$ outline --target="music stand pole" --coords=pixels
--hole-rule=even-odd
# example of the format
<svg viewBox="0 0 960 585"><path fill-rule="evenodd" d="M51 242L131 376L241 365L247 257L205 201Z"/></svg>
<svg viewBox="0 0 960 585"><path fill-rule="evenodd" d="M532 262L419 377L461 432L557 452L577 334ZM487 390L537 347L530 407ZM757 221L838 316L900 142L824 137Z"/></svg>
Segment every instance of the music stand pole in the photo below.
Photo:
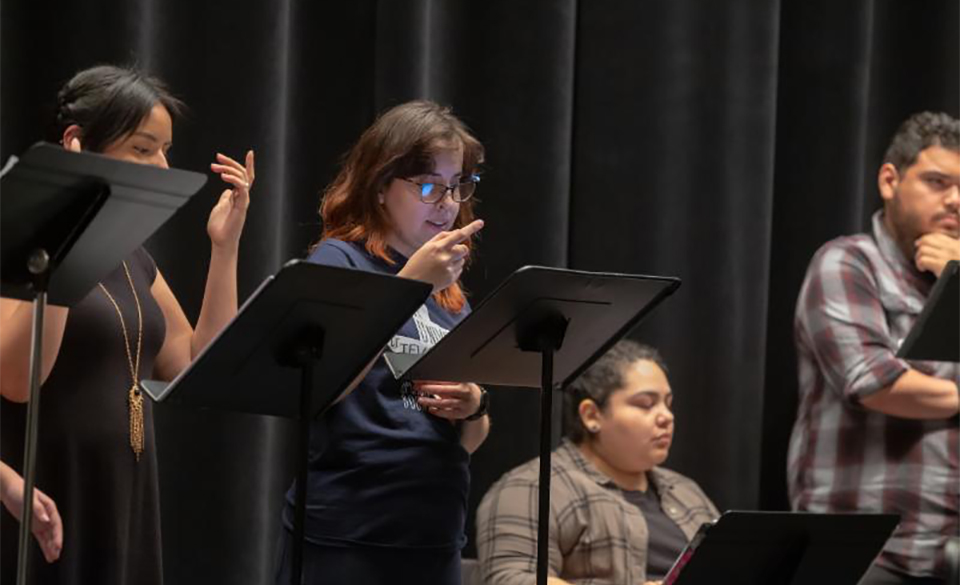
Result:
<svg viewBox="0 0 960 585"><path fill-rule="evenodd" d="M24 456L24 484L19 539L17 574L17 585L26 585L29 546L33 515L33 503L36 469L36 450L39 421L40 375L42 360L42 342L45 310L47 305L47 286L50 274L50 257L44 249L38 249L32 253L28 261L28 270L32 274L36 293L33 303L29 389Z"/></svg>
<svg viewBox="0 0 960 585"><path fill-rule="evenodd" d="M291 574L291 585L301 585L302 575L307 489L311 414L312 410L312 393L314 385L314 366L320 361L323 344L323 331L316 331L314 340L305 341L296 351L296 358L301 371L300 412L298 420L298 467L295 491L295 504L293 570Z"/></svg>
<svg viewBox="0 0 960 585"><path fill-rule="evenodd" d="M549 530L552 441L553 385L553 371L554 353L561 349L566 331L568 321L562 314L556 313L547 316L529 326L518 334L519 347L521 351L540 353L541 357L540 441L539 446L538 539L537 556L537 585L546 585L548 576L549 560Z"/></svg>

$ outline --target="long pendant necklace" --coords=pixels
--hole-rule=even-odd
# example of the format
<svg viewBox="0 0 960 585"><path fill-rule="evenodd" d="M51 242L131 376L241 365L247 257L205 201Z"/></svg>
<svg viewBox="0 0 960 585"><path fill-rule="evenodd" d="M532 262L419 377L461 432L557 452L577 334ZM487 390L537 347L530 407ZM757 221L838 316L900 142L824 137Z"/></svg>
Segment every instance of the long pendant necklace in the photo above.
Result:
<svg viewBox="0 0 960 585"><path fill-rule="evenodd" d="M137 463L144 449L144 428L143 397L139 389L139 369L141 353L143 326L143 322L141 306L128 266L124 260L123 267L136 305L138 320L138 331L135 358L132 350L126 325L118 303L102 283L98 283L100 288L113 305L119 318L123 334L126 353L132 381L127 397L129 414L130 438L130 445Z"/></svg>

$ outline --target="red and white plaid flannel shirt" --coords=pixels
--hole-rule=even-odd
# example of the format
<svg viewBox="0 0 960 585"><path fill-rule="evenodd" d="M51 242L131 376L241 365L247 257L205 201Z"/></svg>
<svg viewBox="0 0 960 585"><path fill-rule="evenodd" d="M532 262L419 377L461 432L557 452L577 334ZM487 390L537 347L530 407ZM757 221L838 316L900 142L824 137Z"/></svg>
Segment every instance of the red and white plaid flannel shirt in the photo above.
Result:
<svg viewBox="0 0 960 585"><path fill-rule="evenodd" d="M788 481L793 509L815 512L880 512L900 514L902 521L877 562L883 566L912 575L946 577L945 544L947 537L958 535L960 492L958 416L943 420L907 420L863 408L859 401L891 384L909 368L960 384L960 364L928 362L907 362L894 356L924 305L933 284L899 250L878 213L873 216L873 234L838 238L821 247L811 262L796 307L795 331L799 365L799 408L790 443L788 461Z"/></svg>

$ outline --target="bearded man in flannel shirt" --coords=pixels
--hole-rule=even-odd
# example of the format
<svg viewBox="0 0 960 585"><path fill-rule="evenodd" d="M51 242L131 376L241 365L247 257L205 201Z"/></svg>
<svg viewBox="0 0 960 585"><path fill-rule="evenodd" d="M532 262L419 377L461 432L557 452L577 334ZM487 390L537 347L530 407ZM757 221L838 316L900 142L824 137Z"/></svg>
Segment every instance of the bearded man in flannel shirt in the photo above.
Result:
<svg viewBox="0 0 960 585"><path fill-rule="evenodd" d="M838 238L821 247L809 266L796 308L795 333L799 364L800 403L789 449L788 478L793 508L814 512L882 512L899 514L902 522L861 584L946 584L948 562L945 551L948 540L957 538L960 497L958 406L960 367L957 363L903 361L894 355L922 309L934 283L949 260L960 260L960 121L942 113L923 112L906 119L893 138L877 176L883 208L873 216L871 233Z"/></svg>

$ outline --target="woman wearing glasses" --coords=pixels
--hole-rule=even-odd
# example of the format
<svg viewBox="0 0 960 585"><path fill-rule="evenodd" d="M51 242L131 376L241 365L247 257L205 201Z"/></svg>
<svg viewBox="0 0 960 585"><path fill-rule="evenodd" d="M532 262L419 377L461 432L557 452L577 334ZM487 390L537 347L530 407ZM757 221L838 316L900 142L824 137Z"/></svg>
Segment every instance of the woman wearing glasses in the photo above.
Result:
<svg viewBox="0 0 960 585"><path fill-rule="evenodd" d="M376 359L353 391L311 428L310 470L307 485L306 540L303 571L305 583L337 584L414 582L444 585L460 584L460 550L466 541L464 532L469 484L469 455L484 441L489 428L484 391L475 384L434 381L397 382L390 373L383 359ZM382 114L349 152L341 171L325 192L320 210L325 231L308 259L317 263L413 278L433 284L433 295L395 335L386 349L403 353L423 353L466 316L470 309L459 280L482 222L474 219L472 196L479 178L475 173L483 158L483 147L450 111L428 101L404 103ZM294 489L287 493L276 583L289 584L292 567L292 529Z"/></svg>

